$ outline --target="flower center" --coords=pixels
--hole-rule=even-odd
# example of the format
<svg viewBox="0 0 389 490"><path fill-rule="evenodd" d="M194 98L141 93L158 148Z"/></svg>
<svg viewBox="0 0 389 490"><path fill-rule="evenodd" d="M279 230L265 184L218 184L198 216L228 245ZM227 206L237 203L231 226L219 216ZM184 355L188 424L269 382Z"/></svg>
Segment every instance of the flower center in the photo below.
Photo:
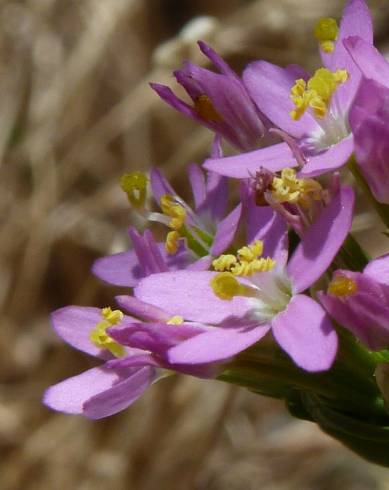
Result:
<svg viewBox="0 0 389 490"><path fill-rule="evenodd" d="M291 168L286 168L282 170L280 177L274 177L272 182L270 191L273 198L280 203L285 203L298 204L304 207L309 207L311 203L312 199L318 201L322 200L322 188L319 182L313 179L306 178L300 179L296 177L296 171Z"/></svg>
<svg viewBox="0 0 389 490"><path fill-rule="evenodd" d="M299 120L308 109L311 109L315 117L320 119L325 117L328 111L332 96L338 87L340 85L346 82L348 78L348 74L346 70L337 70L333 72L325 68L319 68L307 82L303 79L296 80L295 85L291 88L290 97L296 108L289 113L293 120Z"/></svg>
<svg viewBox="0 0 389 490"><path fill-rule="evenodd" d="M352 279L342 275L336 275L329 284L328 288L327 293L333 296L344 297L354 295L357 291L357 286L356 282Z"/></svg>
<svg viewBox="0 0 389 490"><path fill-rule="evenodd" d="M317 21L314 30L314 35L316 39L317 39L322 50L327 53L332 53L334 50L335 44L334 42L336 41L339 29L336 20L333 18L322 18Z"/></svg>
<svg viewBox="0 0 389 490"><path fill-rule="evenodd" d="M222 300L230 301L237 296L247 297L250 305L250 315L260 322L268 321L281 311L285 309L291 298L291 285L289 280L283 272L274 269L275 261L271 258L257 258L262 254L263 244L259 239L251 245L241 248L236 255L223 255L213 261L214 270L221 271L212 278L210 285L215 295ZM238 280L239 275L244 281Z"/></svg>
<svg viewBox="0 0 389 490"><path fill-rule="evenodd" d="M91 342L99 348L103 349L107 349L116 357L122 357L125 355L125 351L124 347L115 341L107 334L106 330L110 327L119 324L122 320L124 316L120 310L113 310L109 307L101 309L102 320L98 323L96 325L90 334L90 338Z"/></svg>

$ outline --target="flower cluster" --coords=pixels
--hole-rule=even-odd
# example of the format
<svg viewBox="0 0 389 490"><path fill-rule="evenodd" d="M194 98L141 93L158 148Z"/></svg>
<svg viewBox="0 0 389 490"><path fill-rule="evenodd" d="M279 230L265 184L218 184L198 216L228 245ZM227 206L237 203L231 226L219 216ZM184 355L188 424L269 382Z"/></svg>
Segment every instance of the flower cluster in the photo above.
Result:
<svg viewBox="0 0 389 490"><path fill-rule="evenodd" d="M92 271L105 281L128 289L115 299L119 309L69 306L52 313L53 328L70 345L102 360L102 365L48 388L43 400L52 409L96 419L116 413L132 404L153 382L176 372L203 378L215 378L247 387L261 394L283 398L294 415L311 420L368 459L389 465L388 455L377 456L369 435L370 447L359 431L360 425L384 431L378 439L389 445L387 399L389 348L389 255L370 260L351 233L354 211L354 188L343 183L339 171L343 166L351 172L387 227L389 218L389 64L374 47L371 17L364 0L347 0L340 25L332 18L319 19L314 28L323 66L311 74L298 65L280 67L263 60L248 64L240 78L216 52L201 41L198 46L216 68L214 72L188 62L173 74L188 95L188 101L180 100L169 87L154 83L150 85L164 101L178 111L210 129L216 136L204 165L188 165L188 177L193 196L193 205L188 204L173 188L157 168L148 173L132 172L123 176L120 184L144 229L130 228L131 250L96 260ZM231 207L228 188L238 185L239 200ZM236 154L224 157L222 147L224 140L236 148ZM156 230L166 238L158 242L152 232Z"/></svg>

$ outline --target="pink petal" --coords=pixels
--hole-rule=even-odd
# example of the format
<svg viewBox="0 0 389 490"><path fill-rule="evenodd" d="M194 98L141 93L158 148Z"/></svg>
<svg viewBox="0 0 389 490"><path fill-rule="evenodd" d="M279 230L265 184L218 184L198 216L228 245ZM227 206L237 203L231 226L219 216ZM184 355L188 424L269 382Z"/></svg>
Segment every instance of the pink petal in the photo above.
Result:
<svg viewBox="0 0 389 490"><path fill-rule="evenodd" d="M286 222L281 216L268 206L256 206L252 197L248 195L247 232L248 244L256 240L262 240L264 244L263 256L273 258L279 266L284 266L288 257L288 238Z"/></svg>
<svg viewBox="0 0 389 490"><path fill-rule="evenodd" d="M74 414L83 414L89 418L96 419L111 415L127 407L141 395L153 380L155 372L153 368L146 367L133 371L121 371L99 367L88 370L79 375L67 379L49 388L44 395L44 403L51 408L58 411ZM130 373L127 377L126 372Z"/></svg>
<svg viewBox="0 0 389 490"><path fill-rule="evenodd" d="M297 78L302 78L297 76L296 69L292 69L283 68L264 61L257 61L248 65L243 74L243 81L247 88L249 93L259 109L268 117L273 124L294 137L299 138L311 133L318 127L316 122L312 116L308 113L304 114L299 121L294 121L290 116L290 112L294 109L294 105L290 98L290 91Z"/></svg>
<svg viewBox="0 0 389 490"><path fill-rule="evenodd" d="M193 163L189 165L187 170L190 183L192 190L195 205L195 209L198 209L204 202L206 198L206 186L204 173L198 165Z"/></svg>
<svg viewBox="0 0 389 490"><path fill-rule="evenodd" d="M336 357L338 342L336 333L329 318L321 306L309 297L304 295L298 295L293 297L286 309L272 320L272 329L274 337L283 350L288 353L295 363L301 368L311 372L323 371L329 369L333 363Z"/></svg>
<svg viewBox="0 0 389 490"><path fill-rule="evenodd" d="M334 51L328 58L328 63L327 68L333 71L339 69L343 69L347 70L349 77L346 83L342 84L337 90L335 95L344 114L346 113L355 95L361 78L361 74L359 69L355 64L349 53L344 47L343 40L351 36L358 36L368 43L373 45L373 32L371 15L364 0L349 0L344 10L336 44Z"/></svg>
<svg viewBox="0 0 389 490"><path fill-rule="evenodd" d="M304 177L314 177L324 173L336 170L345 164L351 155L354 149L354 140L352 136L350 136L342 140L338 143L328 148L328 149L317 155L313 156L307 158L307 162L299 172L299 176Z"/></svg>
<svg viewBox="0 0 389 490"><path fill-rule="evenodd" d="M372 79L389 88L389 63L379 51L370 43L365 41L359 37L353 36L344 40L344 45L365 78Z"/></svg>
<svg viewBox="0 0 389 490"><path fill-rule="evenodd" d="M101 320L101 309L90 307L68 306L57 310L51 314L51 319L53 327L57 334L70 345L78 349L91 355L106 359L112 358L108 351L100 349L93 344L89 337L92 330Z"/></svg>
<svg viewBox="0 0 389 490"><path fill-rule="evenodd" d="M322 274L326 271L342 245L351 227L353 215L354 197L354 193L351 187L342 187L339 191L333 198L329 205L326 206L318 218L304 235L302 240L296 249L288 264L287 269L288 275L292 281L293 287L295 293L303 291L320 278Z"/></svg>
<svg viewBox="0 0 389 490"><path fill-rule="evenodd" d="M254 176L256 172L263 168L276 172L284 168L297 166L297 163L289 147L286 143L281 143L250 152L229 157L213 159L207 159L204 164L204 168L222 175L233 178L244 179Z"/></svg>
<svg viewBox="0 0 389 490"><path fill-rule="evenodd" d="M261 325L256 327L224 328L220 326L199 335L181 343L171 349L168 353L169 362L173 364L199 364L223 361L237 354L252 345L266 335L270 328L270 325Z"/></svg>
<svg viewBox="0 0 389 490"><path fill-rule="evenodd" d="M218 324L229 318L241 318L251 309L245 298L236 297L231 301L224 301L217 298L210 286L210 281L215 276L215 272L181 271L168 273L154 274L144 279L139 283L134 292L136 297L145 302L156 306L168 312L171 316L179 315L187 320L205 323Z"/></svg>
<svg viewBox="0 0 389 490"><path fill-rule="evenodd" d="M153 194L154 198L159 206L162 195L168 194L173 196L177 195L167 179L164 176L160 170L156 168L153 168L150 173L150 180Z"/></svg>
<svg viewBox="0 0 389 490"><path fill-rule="evenodd" d="M363 272L371 278L375 280L379 283L384 284L389 286L389 254L387 254L370 261L369 263L365 268Z"/></svg>
<svg viewBox="0 0 389 490"><path fill-rule="evenodd" d="M240 203L227 217L218 224L217 229L211 249L211 253L213 256L217 256L221 254L229 247L233 240L238 228L240 221L242 210L242 206Z"/></svg>
<svg viewBox="0 0 389 490"><path fill-rule="evenodd" d="M134 251L130 251L126 252L123 252L99 258L94 263L92 269L93 274L104 281L114 285L128 287L133 287L144 274L138 262L138 257Z"/></svg>

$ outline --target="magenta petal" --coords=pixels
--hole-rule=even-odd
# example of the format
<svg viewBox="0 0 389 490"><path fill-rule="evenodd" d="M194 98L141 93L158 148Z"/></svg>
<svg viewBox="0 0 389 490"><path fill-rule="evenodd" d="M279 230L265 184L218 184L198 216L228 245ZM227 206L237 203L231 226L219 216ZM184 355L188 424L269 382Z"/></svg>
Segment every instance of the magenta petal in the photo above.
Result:
<svg viewBox="0 0 389 490"><path fill-rule="evenodd" d="M327 68L333 71L340 69L346 69L349 75L347 82L341 85L336 92L335 96L344 113L346 113L354 97L361 78L361 74L359 69L355 64L349 53L344 46L343 40L351 36L358 36L368 43L373 44L373 34L372 21L369 10L364 0L349 0L344 10L336 44L334 51L330 57L328 57L329 61Z"/></svg>
<svg viewBox="0 0 389 490"><path fill-rule="evenodd" d="M173 108L187 116L201 123L201 121L193 107L183 101L177 97L169 87L156 83L150 83L151 88L158 94L161 99Z"/></svg>
<svg viewBox="0 0 389 490"><path fill-rule="evenodd" d="M130 313L136 317L145 320L156 322L160 321L164 322L168 321L171 316L161 309L147 303L143 302L136 298L132 296L124 295L114 297L120 308Z"/></svg>
<svg viewBox="0 0 389 490"><path fill-rule="evenodd" d="M243 74L243 81L249 93L259 109L268 117L273 124L294 137L300 138L314 131L318 126L313 117L308 113L304 114L299 121L294 121L290 116L290 112L295 108L290 98L290 91L296 80L297 75L295 66L294 69L283 68L264 61L257 61L248 65Z"/></svg>
<svg viewBox="0 0 389 490"><path fill-rule="evenodd" d="M211 253L213 256L217 256L223 253L229 246L232 242L239 225L242 210L242 206L240 203L227 217L218 224L216 235L215 235L213 244L211 248Z"/></svg>
<svg viewBox="0 0 389 490"><path fill-rule="evenodd" d="M154 377L155 369L145 367L130 373L126 370L116 370L99 367L89 370L79 375L67 379L49 388L45 393L43 401L46 405L55 410L73 414L83 414L90 418L96 419L111 415L127 407L142 394L152 381Z"/></svg>
<svg viewBox="0 0 389 490"><path fill-rule="evenodd" d="M341 297L321 292L317 293L323 306L328 312L339 324L348 329L357 337L371 349L376 350L386 348L389 344L389 286L376 281L374 277L366 273L339 270L335 272L334 277L340 275L351 279L356 284L355 293Z"/></svg>
<svg viewBox="0 0 389 490"><path fill-rule="evenodd" d="M247 195L247 242L251 243L258 239L263 241L264 246L263 257L270 257L276 260L278 266L284 266L288 257L288 241L287 226L285 220L269 206L256 206L252 195Z"/></svg>
<svg viewBox="0 0 389 490"><path fill-rule="evenodd" d="M193 163L189 165L187 170L190 183L191 186L196 210L203 204L206 198L206 186L204 173L198 165Z"/></svg>
<svg viewBox="0 0 389 490"><path fill-rule="evenodd" d="M248 95L240 79L236 76L228 76L217 74L191 63L187 63L185 70L187 75L192 79L197 81L203 93L207 94L215 108L217 112L222 118L221 124L228 122L229 129L236 141L236 145L242 149L249 149L257 146L264 133L264 128L255 106Z"/></svg>
<svg viewBox="0 0 389 490"><path fill-rule="evenodd" d="M365 78L374 80L389 88L389 63L379 51L370 43L365 41L359 37L353 36L344 40L344 44L349 53Z"/></svg>
<svg viewBox="0 0 389 490"><path fill-rule="evenodd" d="M342 187L339 191L333 198L329 205L326 206L318 218L308 230L289 261L287 268L288 275L292 281L293 287L295 293L303 291L315 282L328 268L344 241L351 227L353 214L354 198L354 193L351 187Z"/></svg>
<svg viewBox="0 0 389 490"><path fill-rule="evenodd" d="M51 315L51 319L53 327L57 334L70 345L93 356L97 356L104 359L108 359L112 357L108 351L104 351L95 346L91 341L89 337L92 330L101 320L101 309L90 307L69 306L56 310Z"/></svg>
<svg viewBox="0 0 389 490"><path fill-rule="evenodd" d="M281 143L268 147L234 156L215 159L207 159L203 165L206 169L228 177L243 179L252 177L258 171L262 168L275 172L287 167L294 167L298 165L287 143Z"/></svg>
<svg viewBox="0 0 389 490"><path fill-rule="evenodd" d="M350 113L349 122L354 134L356 159L363 174L376 200L382 203L389 203L389 188L387 184L389 176L389 168L388 164L389 150L388 106L389 102L389 89L379 83L372 80L363 79L361 83Z"/></svg>
<svg viewBox="0 0 389 490"><path fill-rule="evenodd" d="M154 305L168 312L171 316L179 315L187 320L204 323L220 323L228 318L243 317L251 309L245 297L236 297L231 301L224 301L217 298L210 286L210 281L215 276L215 272L180 271L175 272L152 275L142 280L135 289L135 296L143 301Z"/></svg>
<svg viewBox="0 0 389 490"><path fill-rule="evenodd" d="M168 194L174 196L177 194L172 187L169 182L160 171L159 169L153 168L150 173L150 180L153 194L154 198L159 206L162 195Z"/></svg>
<svg viewBox="0 0 389 490"><path fill-rule="evenodd" d="M365 274L376 281L381 284L389 285L389 254L387 254L370 261L369 263L365 268L363 272Z"/></svg>
<svg viewBox="0 0 389 490"><path fill-rule="evenodd" d="M142 276L145 276L155 272L160 272L165 269L158 267L158 265L162 260L155 260L155 257L152 256L151 251L148 246L146 238L139 233L136 228L130 226L129 230L129 234L134 248L134 251L138 259L139 265L142 271Z"/></svg>
<svg viewBox="0 0 389 490"><path fill-rule="evenodd" d="M363 78L361 82L349 115L349 122L351 129L354 134L355 140L356 154L358 149L358 139L357 134L359 129L363 127L363 123L371 124L372 123L381 124L386 130L387 109L389 98L389 88L371 79ZM371 139L370 145L375 145L383 136ZM362 154L369 153L369 151L362 148Z"/></svg>
<svg viewBox="0 0 389 490"><path fill-rule="evenodd" d="M222 74L235 78L239 78L236 74L223 59L223 58L216 53L212 48L203 41L199 41L198 44L202 52L213 64Z"/></svg>
<svg viewBox="0 0 389 490"><path fill-rule="evenodd" d="M358 294L350 300L343 301L339 297L331 296L319 291L318 296L321 303L328 313L338 324L352 332L358 338L370 349L375 350L386 349L389 343L389 309L386 305L387 303L378 300L365 294Z"/></svg>
<svg viewBox="0 0 389 490"><path fill-rule="evenodd" d="M225 328L221 327L215 327L211 330L181 343L169 350L168 355L169 362L173 364L202 364L222 361L232 357L252 345L266 335L270 328L269 325L261 325L256 327Z"/></svg>
<svg viewBox="0 0 389 490"><path fill-rule="evenodd" d="M307 162L299 172L299 176L304 177L314 177L330 171L333 171L344 165L352 154L354 147L354 141L352 136L349 136L338 143L332 146L327 150L317 155L313 156L307 158Z"/></svg>
<svg viewBox="0 0 389 490"><path fill-rule="evenodd" d="M333 327L330 319L321 306L309 297L304 295L298 295L293 297L286 309L275 317L272 321L272 329L274 337L282 349L287 352L297 365L303 369L312 372L323 371L329 369L335 360L338 344L337 335Z"/></svg>
<svg viewBox="0 0 389 490"><path fill-rule="evenodd" d="M114 285L128 287L133 287L144 274L138 262L138 257L134 251L130 251L126 252L123 252L99 258L93 263L92 270L93 274L104 281Z"/></svg>
<svg viewBox="0 0 389 490"><path fill-rule="evenodd" d="M111 337L122 345L126 345L133 348L145 350L161 356L165 355L167 350L177 344L204 332L205 328L194 324L186 323L179 325L172 325L165 323L134 323L110 328L108 332Z"/></svg>
<svg viewBox="0 0 389 490"><path fill-rule="evenodd" d="M338 37L338 41L345 39L350 36L357 36L359 37L368 43L373 44L373 28L371 15L366 3L365 0L348 0L343 12ZM339 56L342 51L337 45L333 55L333 57Z"/></svg>
<svg viewBox="0 0 389 490"><path fill-rule="evenodd" d="M228 179L218 174L212 172L208 172L206 187L207 196L202 206L197 209L198 213L210 216L217 223L225 217L227 208L229 195L228 190Z"/></svg>

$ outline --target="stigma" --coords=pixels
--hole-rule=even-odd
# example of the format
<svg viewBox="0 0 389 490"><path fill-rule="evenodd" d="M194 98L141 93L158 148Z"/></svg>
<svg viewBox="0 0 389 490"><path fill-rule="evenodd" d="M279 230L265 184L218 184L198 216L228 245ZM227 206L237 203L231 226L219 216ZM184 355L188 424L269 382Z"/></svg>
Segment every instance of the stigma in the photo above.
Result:
<svg viewBox="0 0 389 490"><path fill-rule="evenodd" d="M327 293L333 296L341 297L345 297L353 295L357 292L357 286L356 282L352 279L342 275L336 275L329 284L328 288Z"/></svg>
<svg viewBox="0 0 389 490"><path fill-rule="evenodd" d="M326 116L331 102L331 98L339 86L348 80L348 71L339 69L333 72L325 68L319 68L307 82L303 79L297 79L291 90L290 97L295 107L290 113L291 118L296 121L300 119L308 109L311 109L315 117L320 119Z"/></svg>
<svg viewBox="0 0 389 490"><path fill-rule="evenodd" d="M338 34L339 28L337 22L334 18L326 17L318 20L315 26L314 31L314 35L318 42L322 50L326 53L332 53L334 50L335 44Z"/></svg>
<svg viewBox="0 0 389 490"><path fill-rule="evenodd" d="M124 347L115 341L107 334L106 330L111 327L120 323L125 315L119 310L112 310L109 306L101 310L102 321L98 322L90 334L90 340L96 347L109 350L115 357L122 357L125 355L125 351Z"/></svg>

